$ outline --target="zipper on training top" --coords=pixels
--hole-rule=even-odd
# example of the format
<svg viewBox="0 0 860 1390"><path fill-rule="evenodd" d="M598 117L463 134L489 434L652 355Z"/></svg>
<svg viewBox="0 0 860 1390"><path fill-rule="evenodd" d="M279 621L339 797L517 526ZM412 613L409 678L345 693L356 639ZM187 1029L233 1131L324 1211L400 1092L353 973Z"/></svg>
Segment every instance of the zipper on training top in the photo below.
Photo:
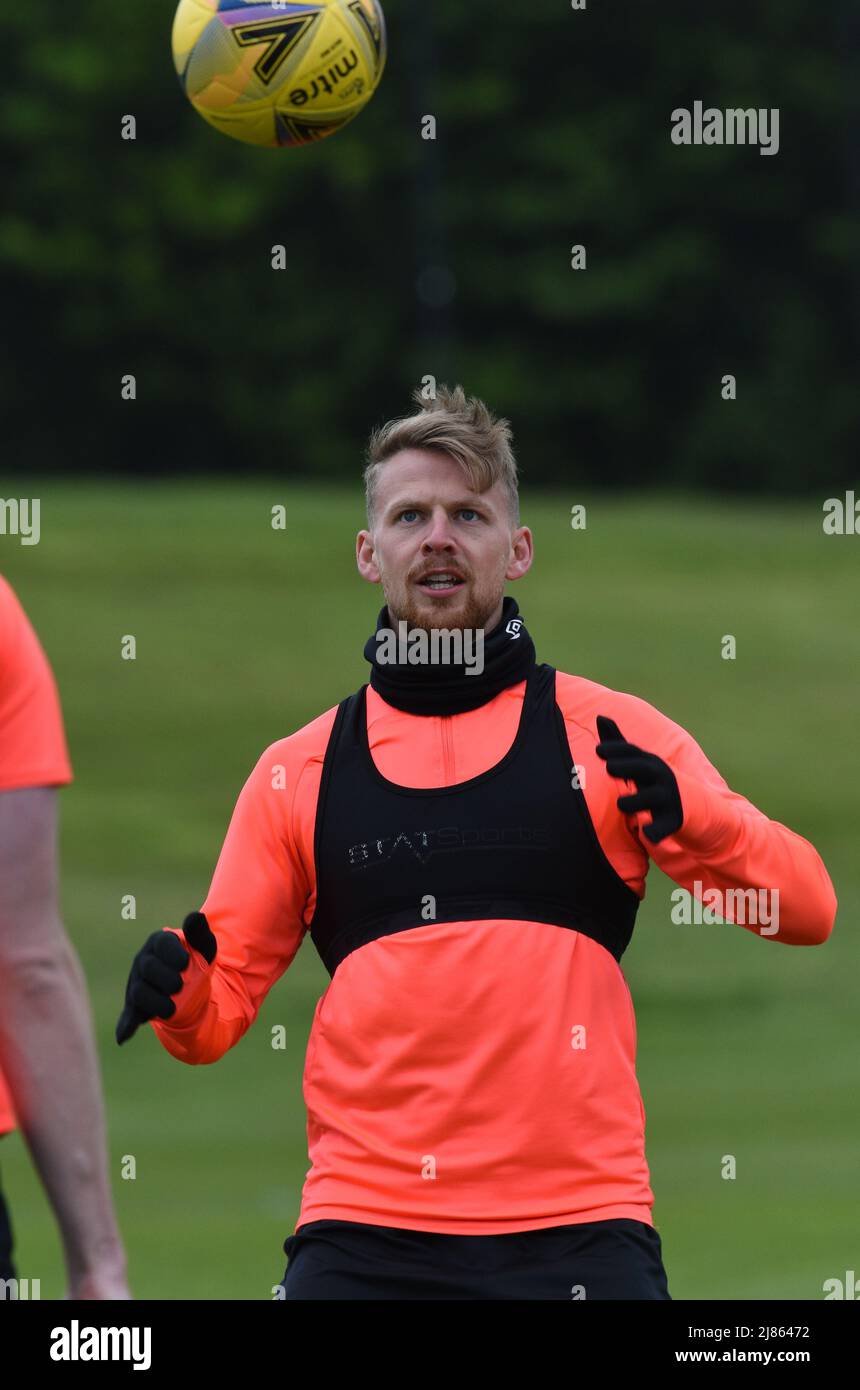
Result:
<svg viewBox="0 0 860 1390"><path fill-rule="evenodd" d="M440 717L441 727L443 762L443 774L445 786L455 783L453 738L452 733L452 716L444 715Z"/></svg>

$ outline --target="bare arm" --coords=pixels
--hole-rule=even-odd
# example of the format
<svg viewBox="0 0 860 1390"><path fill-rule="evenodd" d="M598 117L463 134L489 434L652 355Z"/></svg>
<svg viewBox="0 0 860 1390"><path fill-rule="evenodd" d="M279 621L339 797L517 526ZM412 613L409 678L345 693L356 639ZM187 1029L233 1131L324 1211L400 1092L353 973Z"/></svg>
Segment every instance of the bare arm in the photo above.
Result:
<svg viewBox="0 0 860 1390"><path fill-rule="evenodd" d="M60 920L57 895L57 793L52 787L0 792L0 1065L7 1080L22 1131L57 1218L62 1236L71 1298L128 1299L124 1254L114 1215L107 1166L107 1153L100 1073L86 985L80 963Z"/></svg>

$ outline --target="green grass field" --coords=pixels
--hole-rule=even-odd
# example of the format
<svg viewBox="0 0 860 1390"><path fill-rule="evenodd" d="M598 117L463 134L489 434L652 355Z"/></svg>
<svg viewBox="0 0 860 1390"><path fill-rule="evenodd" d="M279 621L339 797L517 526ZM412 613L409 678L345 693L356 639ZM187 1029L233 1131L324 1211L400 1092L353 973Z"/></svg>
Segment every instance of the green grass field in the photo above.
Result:
<svg viewBox="0 0 860 1390"><path fill-rule="evenodd" d="M149 931L180 919L203 900L236 795L262 749L346 696L367 677L361 650L383 599L355 574L352 537L363 522L360 493L286 485L32 483L17 490L42 497L41 542L33 548L0 536L0 569L16 588L48 651L60 684L76 780L62 795L63 908L91 988L107 1100L115 1197L136 1297L266 1299L283 1272L282 1242L294 1227L307 1160L300 1072L314 1005L328 979L308 940L240 1045L213 1067L185 1067L168 1055L147 1028L121 1051L112 1039L131 957ZM821 1298L823 1281L860 1267L857 1185L860 1081L856 989L860 961L856 759L857 641L856 604L860 538L823 536L820 504L731 503L706 499L527 494L522 515L536 533L537 559L531 575L513 588L544 661L646 699L688 728L732 787L815 844L832 875L840 904L833 938L823 947L790 949L731 925L678 927L669 921L671 883L654 866L624 967L637 1008L639 1077L646 1109L648 1153L670 1289L675 1299ZM59 1297L64 1284L56 1225L19 1134L0 1144L0 1168L16 1231L19 1275L42 1279L42 1297ZM291 1043L284 1053L269 1046L271 1025L285 1024ZM588 530L570 530L570 507L588 503ZM137 921L121 920L120 898L137 897ZM287 530L271 530L270 508L286 505ZM137 637L137 660L119 659L124 634ZM737 660L721 660L721 637L737 637ZM137 1179L120 1179L121 1158L136 1156ZM736 1181L719 1176L727 1153L737 1157Z"/></svg>

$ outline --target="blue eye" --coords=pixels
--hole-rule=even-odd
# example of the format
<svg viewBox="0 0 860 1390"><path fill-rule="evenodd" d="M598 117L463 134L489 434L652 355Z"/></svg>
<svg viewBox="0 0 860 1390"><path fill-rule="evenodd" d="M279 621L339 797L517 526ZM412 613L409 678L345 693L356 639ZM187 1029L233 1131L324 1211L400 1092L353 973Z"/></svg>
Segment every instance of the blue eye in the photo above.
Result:
<svg viewBox="0 0 860 1390"><path fill-rule="evenodd" d="M474 509L466 508L460 511L461 516L469 513L471 517L476 517L479 515Z"/></svg>
<svg viewBox="0 0 860 1390"><path fill-rule="evenodd" d="M407 509L400 514L400 520L406 519L410 517L414 517L418 515L417 511L414 509Z"/></svg>

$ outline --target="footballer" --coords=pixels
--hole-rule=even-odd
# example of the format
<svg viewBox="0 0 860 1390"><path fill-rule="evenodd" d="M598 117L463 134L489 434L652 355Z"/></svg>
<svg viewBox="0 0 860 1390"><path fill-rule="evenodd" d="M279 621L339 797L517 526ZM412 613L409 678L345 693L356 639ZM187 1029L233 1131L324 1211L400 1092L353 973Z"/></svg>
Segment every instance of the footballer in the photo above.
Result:
<svg viewBox="0 0 860 1390"><path fill-rule="evenodd" d="M778 927L729 917L762 937L762 949L823 943L832 931L837 904L830 877L814 846L731 789L691 735L645 700L540 662L517 604L504 591L533 565L533 538L519 518L517 472L508 424L458 387L426 400L415 392L416 412L373 431L366 472L367 526L357 535L357 571L385 595L375 632L365 643L370 682L264 752L240 793L206 899L183 926L152 934L134 959L116 1035L120 1043L147 1020L168 1052L186 1064L211 1064L238 1043L307 936L331 979L314 1013L303 1075L310 1163L279 1296L289 1299L669 1300L645 1148L645 1115L635 1070L636 1024L622 964L652 861L688 892L725 894L735 905L764 887L779 898ZM392 660L390 636L405 621L408 630L480 633L482 665Z"/></svg>

